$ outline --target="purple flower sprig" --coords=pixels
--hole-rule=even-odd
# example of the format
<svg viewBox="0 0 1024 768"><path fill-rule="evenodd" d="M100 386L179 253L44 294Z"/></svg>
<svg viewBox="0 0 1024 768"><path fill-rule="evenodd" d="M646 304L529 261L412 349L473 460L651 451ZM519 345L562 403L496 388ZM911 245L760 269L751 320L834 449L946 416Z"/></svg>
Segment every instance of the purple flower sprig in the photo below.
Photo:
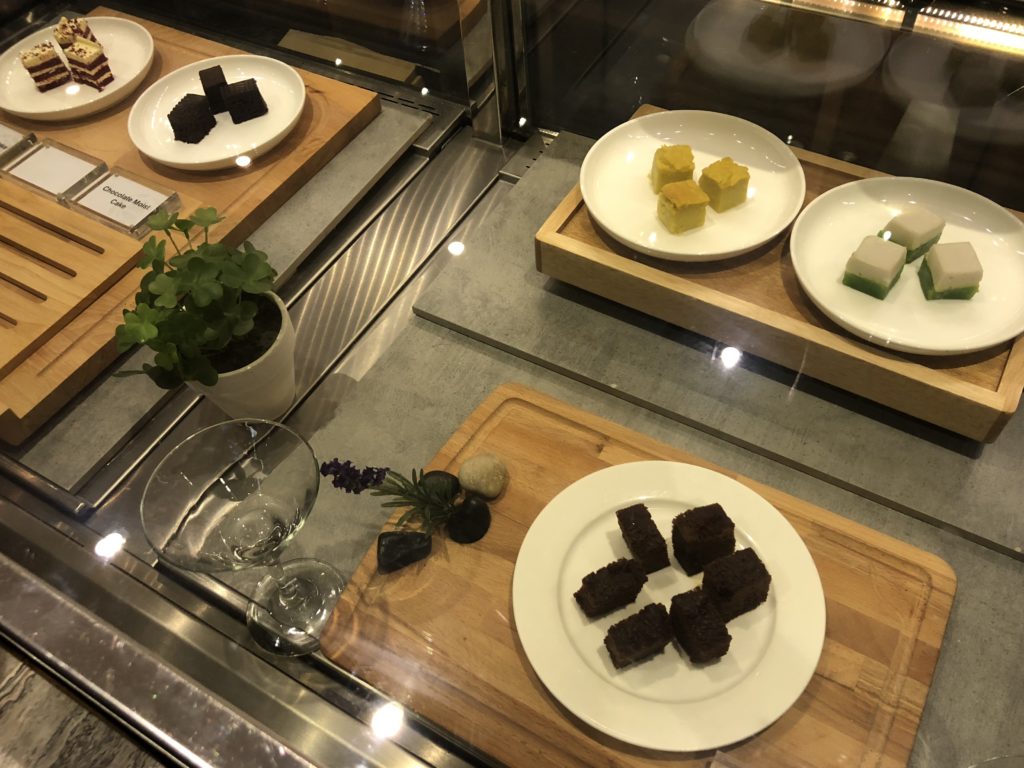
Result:
<svg viewBox="0 0 1024 768"><path fill-rule="evenodd" d="M322 463L320 470L321 475L325 477L332 476L332 486L348 493L358 494L371 487L379 486L386 478L389 468L385 467L380 468L368 466L360 470L349 460L341 462L337 457L329 462Z"/></svg>

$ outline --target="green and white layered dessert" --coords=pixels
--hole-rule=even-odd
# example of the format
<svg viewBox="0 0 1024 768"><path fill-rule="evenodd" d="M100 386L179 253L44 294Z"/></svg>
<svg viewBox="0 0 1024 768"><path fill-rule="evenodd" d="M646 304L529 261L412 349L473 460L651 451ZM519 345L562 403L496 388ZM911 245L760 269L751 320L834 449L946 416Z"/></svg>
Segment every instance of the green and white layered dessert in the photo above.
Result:
<svg viewBox="0 0 1024 768"><path fill-rule="evenodd" d="M878 299L884 299L899 278L906 260L906 248L894 242L872 235L865 237L861 243L848 260L842 280L843 284Z"/></svg>
<svg viewBox="0 0 1024 768"><path fill-rule="evenodd" d="M961 242L935 245L927 252L918 272L919 280L926 299L930 300L943 299L953 299L964 300L972 298L978 292L983 273L982 265L970 243Z"/></svg>
<svg viewBox="0 0 1024 768"><path fill-rule="evenodd" d="M879 235L906 248L906 263L911 263L924 254L938 242L945 224L943 219L928 209L917 207L894 217Z"/></svg>

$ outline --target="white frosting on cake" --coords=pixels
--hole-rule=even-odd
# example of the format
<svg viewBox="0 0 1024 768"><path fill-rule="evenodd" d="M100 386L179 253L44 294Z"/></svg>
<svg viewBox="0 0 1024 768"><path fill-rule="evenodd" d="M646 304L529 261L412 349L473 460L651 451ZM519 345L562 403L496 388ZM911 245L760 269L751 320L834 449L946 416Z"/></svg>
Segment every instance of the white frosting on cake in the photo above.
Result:
<svg viewBox="0 0 1024 768"><path fill-rule="evenodd" d="M865 237L848 261L846 267L846 272L883 286L889 286L899 273L906 257L906 248L898 244L873 235Z"/></svg>
<svg viewBox="0 0 1024 768"><path fill-rule="evenodd" d="M937 292L941 292L978 285L983 277L983 268L971 244L966 242L939 244L930 249L925 256L931 274L934 287Z"/></svg>

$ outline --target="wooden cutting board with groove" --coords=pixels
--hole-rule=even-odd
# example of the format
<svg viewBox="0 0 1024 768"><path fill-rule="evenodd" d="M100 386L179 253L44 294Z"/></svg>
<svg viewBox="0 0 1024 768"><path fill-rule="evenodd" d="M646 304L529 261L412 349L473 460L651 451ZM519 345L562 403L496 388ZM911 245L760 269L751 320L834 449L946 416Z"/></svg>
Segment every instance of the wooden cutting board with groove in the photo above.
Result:
<svg viewBox="0 0 1024 768"><path fill-rule="evenodd" d="M575 480L613 464L654 459L687 462L720 471L751 487L779 509L804 539L820 573L826 599L827 625L824 649L814 677L794 706L762 733L718 753L735 768L859 766L902 767L908 761L950 613L956 580L951 568L939 558L772 488L715 467L699 458L519 385L504 385L487 398L449 440L429 466L456 472L463 460L482 451L503 457L512 475L508 490L492 505L493 523L486 537L475 545L458 545L436 535L430 558L393 574L377 575L375 548L368 552L345 590L321 638L323 652L332 660L467 744L506 765L539 768L676 765L705 767L712 754L674 754L645 750L618 742L590 728L561 707L537 679L516 637L511 600L511 582L517 554L528 527L550 499Z"/></svg>
<svg viewBox="0 0 1024 768"><path fill-rule="evenodd" d="M43 138L50 138L179 193L184 214L203 206L215 206L225 219L210 235L234 244L242 241L344 147L380 112L379 97L373 92L300 69L306 88L307 101L296 128L275 148L246 167L196 173L172 168L147 160L135 148L127 133L127 117L136 98L158 79L192 62L243 51L147 20L99 7L89 15L128 18L144 26L153 37L155 52L151 70L137 90L123 102L97 114L62 123L39 123L0 113L0 119ZM117 357L112 338L124 308L131 305L142 273L131 268L134 253L127 267L112 271L105 286L46 326L28 353L11 343L11 355L6 355L12 325L0 317L0 401L0 440L17 446ZM61 227L84 232L97 225L77 212L58 206ZM122 247L133 242L137 253L143 244L109 229L108 240ZM35 195L48 221L59 220L41 196ZM0 187L0 208L8 205L6 187ZM13 367L2 362L8 357L19 361ZM40 297L29 292L38 311ZM47 307L44 317L51 318L56 314ZM0 295L0 315L6 314Z"/></svg>

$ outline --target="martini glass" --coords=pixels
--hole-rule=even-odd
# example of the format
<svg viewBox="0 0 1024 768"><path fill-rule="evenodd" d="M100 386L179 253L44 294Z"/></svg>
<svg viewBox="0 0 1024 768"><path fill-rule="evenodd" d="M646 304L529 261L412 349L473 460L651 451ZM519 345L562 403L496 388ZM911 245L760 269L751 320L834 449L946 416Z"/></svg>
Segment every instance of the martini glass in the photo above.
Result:
<svg viewBox="0 0 1024 768"><path fill-rule="evenodd" d="M261 646L277 653L296 655L317 650L320 631L332 611L345 582L331 565L311 558L279 563L281 552L303 525L315 502L320 481L319 467L311 447L301 436L282 424L259 419L240 419L219 423L196 432L174 447L158 464L144 490L141 506L142 527L150 544L161 560L186 571L215 573L266 566L269 574L259 581L246 609L246 619L253 637Z"/></svg>

